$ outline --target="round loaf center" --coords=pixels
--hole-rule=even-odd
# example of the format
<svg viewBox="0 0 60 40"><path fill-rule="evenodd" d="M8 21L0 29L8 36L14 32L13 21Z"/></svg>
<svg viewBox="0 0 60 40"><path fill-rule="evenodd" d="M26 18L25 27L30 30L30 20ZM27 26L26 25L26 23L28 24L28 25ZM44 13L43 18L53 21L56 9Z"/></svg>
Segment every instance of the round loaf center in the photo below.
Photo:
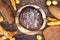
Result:
<svg viewBox="0 0 60 40"><path fill-rule="evenodd" d="M22 10L19 15L19 22L21 25L22 26L27 29L30 30L36 30L40 29L43 23L43 20L41 12L37 9L33 7L29 6L30 7L26 7L23 9Z"/></svg>

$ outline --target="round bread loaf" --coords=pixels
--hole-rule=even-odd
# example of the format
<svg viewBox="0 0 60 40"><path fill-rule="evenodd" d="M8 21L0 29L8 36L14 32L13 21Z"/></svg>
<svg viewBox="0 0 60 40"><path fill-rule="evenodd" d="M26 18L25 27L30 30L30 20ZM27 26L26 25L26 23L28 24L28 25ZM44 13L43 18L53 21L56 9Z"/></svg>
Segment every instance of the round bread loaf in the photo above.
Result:
<svg viewBox="0 0 60 40"><path fill-rule="evenodd" d="M25 8L20 12L19 19L19 21L22 26L27 29L31 30L35 30L40 29L41 25L42 27L43 21L43 20L41 12L33 7L30 6Z"/></svg>
<svg viewBox="0 0 60 40"><path fill-rule="evenodd" d="M51 26L49 27L43 31L43 33L45 40L60 40L60 26Z"/></svg>
<svg viewBox="0 0 60 40"><path fill-rule="evenodd" d="M58 19L60 19L60 7L58 6L49 6L48 9L52 15Z"/></svg>

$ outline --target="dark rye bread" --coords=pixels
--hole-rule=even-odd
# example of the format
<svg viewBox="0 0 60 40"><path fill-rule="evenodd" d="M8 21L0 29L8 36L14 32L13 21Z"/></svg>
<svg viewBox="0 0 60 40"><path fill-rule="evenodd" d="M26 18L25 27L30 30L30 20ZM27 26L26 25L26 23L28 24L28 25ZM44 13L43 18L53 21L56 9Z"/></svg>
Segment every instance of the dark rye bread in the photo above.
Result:
<svg viewBox="0 0 60 40"><path fill-rule="evenodd" d="M60 40L60 26L51 26L49 27L43 31L43 33L45 40Z"/></svg>
<svg viewBox="0 0 60 40"><path fill-rule="evenodd" d="M19 21L21 25L22 26L27 29L30 30L36 30L40 29L44 21L42 17L42 16L41 12L33 7L29 6L23 9L22 10L20 13L19 17Z"/></svg>

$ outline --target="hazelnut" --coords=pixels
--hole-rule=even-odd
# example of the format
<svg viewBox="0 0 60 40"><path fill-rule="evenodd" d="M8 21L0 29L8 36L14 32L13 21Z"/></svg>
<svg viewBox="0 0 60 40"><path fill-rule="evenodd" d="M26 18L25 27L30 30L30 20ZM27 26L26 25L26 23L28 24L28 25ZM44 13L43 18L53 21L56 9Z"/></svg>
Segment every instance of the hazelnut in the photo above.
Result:
<svg viewBox="0 0 60 40"><path fill-rule="evenodd" d="M49 6L51 5L51 1L49 0L47 2L46 0L46 5Z"/></svg>
<svg viewBox="0 0 60 40"><path fill-rule="evenodd" d="M58 2L54 0L55 1L52 1L53 6L54 5L57 5L58 3Z"/></svg>
<svg viewBox="0 0 60 40"><path fill-rule="evenodd" d="M16 0L16 4L19 4L20 2L20 0Z"/></svg>
<svg viewBox="0 0 60 40"><path fill-rule="evenodd" d="M37 40L42 40L42 36L40 35L38 35L36 36Z"/></svg>

